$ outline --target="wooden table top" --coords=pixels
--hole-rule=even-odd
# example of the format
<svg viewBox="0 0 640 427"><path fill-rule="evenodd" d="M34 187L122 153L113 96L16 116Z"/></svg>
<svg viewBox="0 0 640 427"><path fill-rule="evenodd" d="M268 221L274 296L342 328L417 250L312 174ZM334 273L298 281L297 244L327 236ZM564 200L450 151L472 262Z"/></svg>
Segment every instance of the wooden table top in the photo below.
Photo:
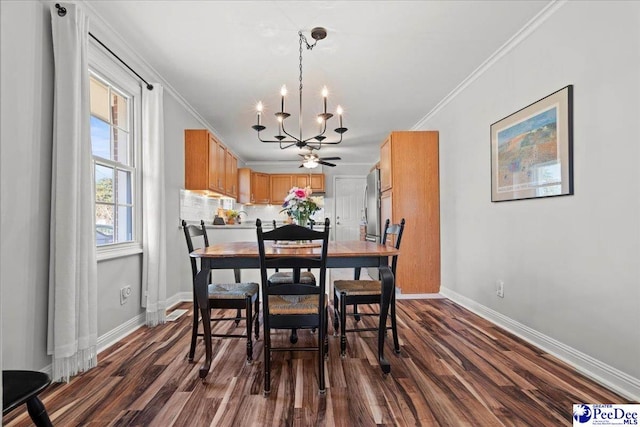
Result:
<svg viewBox="0 0 640 427"><path fill-rule="evenodd" d="M391 246L386 246L378 243L365 241L341 241L337 242L331 241L328 248L328 257L357 257L368 256L375 257L392 256L400 253L400 251ZM204 258L252 257L258 258L259 256L257 240L253 242L238 242L218 243L202 249L198 249L191 253L191 257ZM267 255L274 256L280 255L285 256L295 255L299 256L303 255L316 256L320 254L321 248L274 248L272 242L265 242L265 250Z"/></svg>

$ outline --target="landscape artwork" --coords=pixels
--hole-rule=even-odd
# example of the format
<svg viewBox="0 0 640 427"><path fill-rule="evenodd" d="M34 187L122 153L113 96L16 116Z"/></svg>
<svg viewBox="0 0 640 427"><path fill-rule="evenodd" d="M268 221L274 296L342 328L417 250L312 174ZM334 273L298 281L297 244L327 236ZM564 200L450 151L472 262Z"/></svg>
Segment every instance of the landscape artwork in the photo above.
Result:
<svg viewBox="0 0 640 427"><path fill-rule="evenodd" d="M571 173L572 164L571 159L571 85L549 96L491 125L492 147L492 201L511 200L572 194Z"/></svg>
<svg viewBox="0 0 640 427"><path fill-rule="evenodd" d="M541 170L548 171L558 169L557 122L557 107L554 107L503 130L498 132L498 192L512 191L527 188L551 185L560 183L559 169L552 173L540 174ZM556 184L550 192L559 191Z"/></svg>

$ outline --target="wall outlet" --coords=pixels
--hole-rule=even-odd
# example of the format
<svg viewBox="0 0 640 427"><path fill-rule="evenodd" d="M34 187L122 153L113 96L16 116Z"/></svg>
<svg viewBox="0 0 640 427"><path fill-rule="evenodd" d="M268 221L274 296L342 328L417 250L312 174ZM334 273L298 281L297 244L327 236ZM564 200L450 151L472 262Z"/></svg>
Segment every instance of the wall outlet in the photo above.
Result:
<svg viewBox="0 0 640 427"><path fill-rule="evenodd" d="M504 298L504 281L502 280L497 280L496 283L496 295L499 297Z"/></svg>
<svg viewBox="0 0 640 427"><path fill-rule="evenodd" d="M127 299L131 296L132 292L131 286L126 286L120 289L120 304L122 305L126 303Z"/></svg>

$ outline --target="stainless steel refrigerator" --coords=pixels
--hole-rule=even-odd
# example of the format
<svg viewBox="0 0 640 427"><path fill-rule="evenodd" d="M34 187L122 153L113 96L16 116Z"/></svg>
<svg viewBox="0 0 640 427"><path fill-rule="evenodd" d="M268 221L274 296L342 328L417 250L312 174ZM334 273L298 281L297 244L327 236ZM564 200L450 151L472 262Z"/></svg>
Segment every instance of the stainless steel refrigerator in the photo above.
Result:
<svg viewBox="0 0 640 427"><path fill-rule="evenodd" d="M368 175L365 190L364 207L366 226L366 235L365 239L368 241L380 242L381 236L380 202L380 183L379 170L377 168ZM372 278L378 280L379 273L377 268L369 268L368 273Z"/></svg>

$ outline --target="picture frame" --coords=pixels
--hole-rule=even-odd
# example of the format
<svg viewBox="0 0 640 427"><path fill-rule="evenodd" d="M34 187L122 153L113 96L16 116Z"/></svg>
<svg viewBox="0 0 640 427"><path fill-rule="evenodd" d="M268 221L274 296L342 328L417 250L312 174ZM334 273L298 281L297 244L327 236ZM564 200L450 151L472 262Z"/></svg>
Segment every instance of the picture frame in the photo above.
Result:
<svg viewBox="0 0 640 427"><path fill-rule="evenodd" d="M573 195L573 115L572 108L573 86L569 85L490 125L491 143L491 201L496 202L568 195Z"/></svg>

